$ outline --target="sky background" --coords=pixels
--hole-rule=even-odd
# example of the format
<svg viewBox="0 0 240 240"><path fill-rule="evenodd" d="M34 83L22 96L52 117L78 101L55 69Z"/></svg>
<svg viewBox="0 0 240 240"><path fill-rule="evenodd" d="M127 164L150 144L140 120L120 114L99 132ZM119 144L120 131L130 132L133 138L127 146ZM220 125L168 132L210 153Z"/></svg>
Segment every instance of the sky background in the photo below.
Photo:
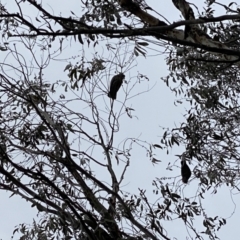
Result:
<svg viewBox="0 0 240 240"><path fill-rule="evenodd" d="M129 100L129 105L135 109L133 114L137 116L132 118L123 117L121 120L121 129L117 136L117 140L120 141L128 136L144 139L151 143L158 143L163 132L160 126L172 128L177 125L184 119L183 115L188 106L174 106L175 96L160 78L168 75L168 68L164 60L168 55L161 55L152 57L139 57L135 63L136 66L125 74L127 81L135 77L139 72L148 76L150 81L139 85L137 91L142 92L148 87L153 89L146 93ZM146 189L152 202L156 201L158 197L152 194L152 180L156 178L178 176L180 181L180 168L176 168L171 172L165 170L168 163L178 160L175 154L181 154L181 148L166 155L165 151L156 150L156 158L163 162L155 166L145 157L145 152L138 149L132 152L130 167L129 167L122 186L125 191L138 194L138 188ZM206 194L204 202L205 209L209 216L214 216L218 215L227 219L227 225L222 228L218 236L222 239L235 239L239 235L238 218L240 212L233 202L240 202L240 196L236 194L232 197L230 190L225 187L221 187L216 195ZM16 196L9 198L8 192L0 191L0 214L1 218L0 231L0 239L7 240L11 238L14 227L20 223L27 223L31 224L37 213L35 209L31 208L31 204L26 203L22 198ZM72 9L75 14L81 16L80 1L76 0L42 0L43 4L48 10L56 15L61 14L67 17ZM171 22L181 20L180 12L173 6L172 1L158 0L148 0L147 4L161 14ZM45 78L49 81L59 79L66 79L66 72L63 72L67 62L56 61L51 64L51 68L47 68L45 72ZM67 58L79 54L84 50L90 59L93 53L93 49L83 46L78 43L69 43L64 45L68 47L62 53L61 58ZM167 229L170 236L177 236L179 240L184 238L186 231L184 225L181 223L173 225L170 221ZM187 197L191 197L195 195L198 186L198 182L194 180L184 187L179 188L181 195ZM13 0L2 1L8 10L17 11ZM33 16L32 8L25 4L25 14L29 16ZM202 222L198 221L195 226L197 230L202 229ZM123 91L119 91L118 96L120 100L124 93ZM218 10L215 14L215 16L225 13ZM201 7L203 1L197 1L198 7ZM107 83L111 79L106 79ZM191 169L195 165L190 165ZM150 13L156 16L153 12ZM235 212L233 216L230 215Z"/></svg>

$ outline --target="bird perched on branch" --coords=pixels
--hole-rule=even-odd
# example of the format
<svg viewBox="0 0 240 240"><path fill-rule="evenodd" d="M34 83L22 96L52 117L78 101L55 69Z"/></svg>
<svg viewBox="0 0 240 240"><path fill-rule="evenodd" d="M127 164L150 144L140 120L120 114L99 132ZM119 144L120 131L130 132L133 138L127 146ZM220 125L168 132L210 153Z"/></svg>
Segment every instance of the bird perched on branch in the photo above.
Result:
<svg viewBox="0 0 240 240"><path fill-rule="evenodd" d="M125 77L126 76L122 73L120 73L114 76L113 77L110 84L110 91L108 93L108 97L113 99L114 100L116 99L117 93L123 82L123 80Z"/></svg>
<svg viewBox="0 0 240 240"><path fill-rule="evenodd" d="M187 183L189 178L191 177L191 171L185 160L182 160L181 163L181 169L182 181L183 183Z"/></svg>

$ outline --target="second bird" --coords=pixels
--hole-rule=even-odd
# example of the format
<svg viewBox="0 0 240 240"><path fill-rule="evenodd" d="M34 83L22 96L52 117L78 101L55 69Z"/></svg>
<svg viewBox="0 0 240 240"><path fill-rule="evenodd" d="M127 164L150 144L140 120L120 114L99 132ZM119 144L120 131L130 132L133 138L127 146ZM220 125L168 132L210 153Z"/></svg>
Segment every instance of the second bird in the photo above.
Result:
<svg viewBox="0 0 240 240"><path fill-rule="evenodd" d="M120 73L114 76L113 77L110 84L110 91L108 93L108 97L113 99L114 100L116 99L118 90L119 90L123 82L123 80L125 77L126 76L122 73Z"/></svg>
<svg viewBox="0 0 240 240"><path fill-rule="evenodd" d="M181 169L182 181L183 183L187 183L189 178L191 177L191 171L185 160L182 160L181 163Z"/></svg>

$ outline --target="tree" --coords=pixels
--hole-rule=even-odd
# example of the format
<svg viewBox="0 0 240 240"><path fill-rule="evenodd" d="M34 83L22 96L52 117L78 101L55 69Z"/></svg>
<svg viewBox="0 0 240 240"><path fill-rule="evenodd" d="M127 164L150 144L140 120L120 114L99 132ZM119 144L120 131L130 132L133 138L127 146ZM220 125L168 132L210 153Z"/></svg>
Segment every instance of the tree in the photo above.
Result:
<svg viewBox="0 0 240 240"><path fill-rule="evenodd" d="M166 231L167 221L171 220L172 224L180 220L190 232L192 238L203 239L207 236L211 239L217 239L217 231L227 221L220 217L210 217L206 212L200 200L193 200L180 195L174 178L152 178L154 193L160 196L157 202L152 203L144 189L139 186L139 195L127 193L120 187L131 162L132 149L144 148L153 164L160 164L157 155L160 149L168 153L173 147L181 146L185 149L178 157L194 166L192 177L199 185L196 195L196 199L204 198L205 193L210 190L217 192L218 187L225 185L238 191L239 177L238 165L239 161L239 85L239 23L240 15L237 3L232 2L227 5L220 4L214 1L206 1L203 13L194 5L182 0L172 0L173 4L180 12L184 20L170 23L163 17L158 18L153 15L155 11L144 1L121 0L107 1L80 1L83 12L81 16L72 11L70 16L66 17L48 10L46 4L31 0L15 2L19 12L11 12L7 6L1 5L1 25L2 41L0 50L6 56L1 63L0 83L1 95L0 153L1 157L0 176L0 188L29 201L40 212L40 221L34 221L32 227L22 224L13 231L22 233L21 239L171 239L171 234ZM115 102L106 97L109 89L106 83L118 72L129 73L135 64L136 59L143 55L148 60L148 51L154 46L157 52L161 48L168 50L166 62L169 67L169 75L161 78L177 97L176 104L186 103L189 108L184 116L186 120L173 129L167 129L158 143L149 143L144 139L128 136L121 142L116 141L123 117L132 118L134 109L129 104L129 99L142 96L136 86L147 83L148 77L141 73L131 81L125 82L120 90L121 96ZM65 69L60 67L55 71L64 70L69 76L65 79L46 81L45 74L55 60L60 60L67 41L75 41L84 48L80 56L70 56L64 61ZM214 17L214 9L219 4L227 14ZM197 229L194 223L195 218L203 219L204 231ZM95 51L91 60L87 59L85 48L91 46ZM31 7L34 17L28 17L25 9L27 4ZM109 180L104 182L97 173L101 171ZM175 167L172 161L169 165L170 170ZM99 54L104 45L103 55Z"/></svg>

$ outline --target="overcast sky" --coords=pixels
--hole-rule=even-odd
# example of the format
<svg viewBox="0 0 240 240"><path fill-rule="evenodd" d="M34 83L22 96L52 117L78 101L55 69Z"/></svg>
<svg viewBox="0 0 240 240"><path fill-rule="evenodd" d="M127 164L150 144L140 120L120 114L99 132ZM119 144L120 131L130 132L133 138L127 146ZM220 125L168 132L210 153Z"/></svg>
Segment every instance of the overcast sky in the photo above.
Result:
<svg viewBox="0 0 240 240"><path fill-rule="evenodd" d="M153 57L138 57L136 66L126 73L126 81L135 77L139 72L148 76L149 82L139 86L138 92L144 91L148 87L155 86L150 92L141 95L130 100L131 106L135 109L134 115L138 116L131 119L126 117L121 119L121 131L116 135L119 141L126 138L126 134L132 137L137 137L141 135L141 138L151 143L158 143L163 132L160 126L172 128L180 123L183 119L183 115L188 106L174 106L175 96L160 79L168 74L167 67L164 60L167 55L160 55ZM146 189L151 197L152 203L158 198L152 194L152 180L157 177L180 176L180 169L176 168L171 172L165 170L168 163L178 160L175 154L181 154L181 149L167 155L162 151L156 151L157 155L156 158L161 160L163 163L153 166L146 156L144 151L138 149L131 155L131 162L123 185L123 189L129 192L138 194L138 188ZM230 217L233 211L236 213L229 219L227 219L227 225L220 230L219 237L222 239L235 239L239 232L237 218L240 213L239 209L235 207L233 200L237 203L240 199L237 194L232 201L231 197L230 190L222 186L217 195L207 194L204 203L205 209L209 216L220 216L226 218ZM0 239L7 240L12 236L12 232L15 226L20 223L32 223L32 219L36 217L37 211L31 208L29 204L19 197L15 197L9 198L6 192L0 191L0 214L1 218L0 231ZM57 15L61 13L66 17L72 9L76 15L81 15L81 9L78 0L43 0L43 5L50 11ZM165 17L171 22L180 20L180 12L173 6L172 1L158 0L150 0L146 2L154 9ZM53 62L50 68L46 69L45 77L48 81L65 78L67 74L62 71L65 67L66 63L62 62ZM198 182L193 180L185 187L181 189L182 196L193 197L197 191ZM68 48L63 51L61 58L68 58L83 50L81 45L73 43ZM185 227L182 223L173 227L170 221L168 230L171 236L177 236L179 240L181 239L181 232L186 233ZM14 11L13 0L5 0L7 9ZM84 46L85 51L90 57L93 53L91 48ZM197 230L203 230L201 221L195 226ZM25 14L31 16L32 13L30 9L28 13L25 9ZM119 91L118 97L123 96L124 92ZM25 4L26 10L29 4ZM189 166L193 169L193 164ZM198 1L199 3L204 1Z"/></svg>

